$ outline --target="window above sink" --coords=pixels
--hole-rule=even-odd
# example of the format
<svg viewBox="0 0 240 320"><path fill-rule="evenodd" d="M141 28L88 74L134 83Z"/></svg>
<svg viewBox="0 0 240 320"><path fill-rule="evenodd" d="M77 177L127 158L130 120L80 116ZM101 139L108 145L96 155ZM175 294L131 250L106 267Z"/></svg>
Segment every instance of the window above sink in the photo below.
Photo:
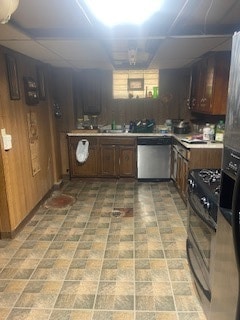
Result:
<svg viewBox="0 0 240 320"><path fill-rule="evenodd" d="M113 99L125 99L152 98L154 95L156 87L158 91L159 81L159 69L150 69L148 70L117 70L113 71Z"/></svg>

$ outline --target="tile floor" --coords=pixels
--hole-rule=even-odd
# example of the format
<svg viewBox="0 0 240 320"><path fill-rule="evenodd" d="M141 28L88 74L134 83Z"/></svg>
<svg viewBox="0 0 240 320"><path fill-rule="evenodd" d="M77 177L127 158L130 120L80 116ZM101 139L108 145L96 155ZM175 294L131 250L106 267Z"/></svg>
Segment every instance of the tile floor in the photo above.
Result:
<svg viewBox="0 0 240 320"><path fill-rule="evenodd" d="M43 205L14 240L0 240L0 320L29 320L124 320L205 320L201 307L195 294L187 263L185 250L187 210L176 190L171 182L149 183L142 183L135 181L87 181L74 180L65 182L61 191L77 198L73 205L64 209L49 209Z"/></svg>

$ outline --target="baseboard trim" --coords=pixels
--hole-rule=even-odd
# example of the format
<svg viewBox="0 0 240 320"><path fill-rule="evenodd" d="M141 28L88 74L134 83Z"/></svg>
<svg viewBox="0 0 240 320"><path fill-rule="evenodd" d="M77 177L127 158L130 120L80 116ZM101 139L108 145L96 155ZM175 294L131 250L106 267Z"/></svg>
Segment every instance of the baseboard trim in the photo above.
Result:
<svg viewBox="0 0 240 320"><path fill-rule="evenodd" d="M32 218L41 205L46 201L54 190L54 185L45 195L37 204L29 213L21 222L15 229L9 232L0 232L0 239L14 239L16 236L26 225Z"/></svg>
<svg viewBox="0 0 240 320"><path fill-rule="evenodd" d="M55 184L54 182L53 189L54 190L58 190L62 188L63 184L63 179L58 180Z"/></svg>

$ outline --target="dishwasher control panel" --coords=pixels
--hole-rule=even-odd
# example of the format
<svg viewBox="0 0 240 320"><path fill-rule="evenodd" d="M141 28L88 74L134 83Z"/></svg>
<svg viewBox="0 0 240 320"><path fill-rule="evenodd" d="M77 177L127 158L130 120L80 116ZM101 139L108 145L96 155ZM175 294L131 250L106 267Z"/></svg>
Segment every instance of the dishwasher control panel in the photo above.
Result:
<svg viewBox="0 0 240 320"><path fill-rule="evenodd" d="M172 137L170 136L162 136L160 137L138 137L137 140L137 144L140 145L171 145L172 143Z"/></svg>

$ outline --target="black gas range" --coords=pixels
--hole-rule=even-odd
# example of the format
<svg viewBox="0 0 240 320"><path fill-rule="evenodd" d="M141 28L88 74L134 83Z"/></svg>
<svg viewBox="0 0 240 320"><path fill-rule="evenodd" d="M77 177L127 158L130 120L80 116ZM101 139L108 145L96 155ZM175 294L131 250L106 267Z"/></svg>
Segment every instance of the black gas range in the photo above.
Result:
<svg viewBox="0 0 240 320"><path fill-rule="evenodd" d="M221 171L220 169L195 169L191 171L190 170L188 182L189 183L188 194L190 201L199 213L205 218L207 222L213 224L216 228L218 206L220 189Z"/></svg>
<svg viewBox="0 0 240 320"><path fill-rule="evenodd" d="M197 291L200 297L201 302L206 315L209 313L210 309L212 285L213 271L214 252L217 224L218 208L220 187L221 173L221 169L195 169L190 171L188 179L188 226L187 231L188 235L187 240L187 255L189 264Z"/></svg>

